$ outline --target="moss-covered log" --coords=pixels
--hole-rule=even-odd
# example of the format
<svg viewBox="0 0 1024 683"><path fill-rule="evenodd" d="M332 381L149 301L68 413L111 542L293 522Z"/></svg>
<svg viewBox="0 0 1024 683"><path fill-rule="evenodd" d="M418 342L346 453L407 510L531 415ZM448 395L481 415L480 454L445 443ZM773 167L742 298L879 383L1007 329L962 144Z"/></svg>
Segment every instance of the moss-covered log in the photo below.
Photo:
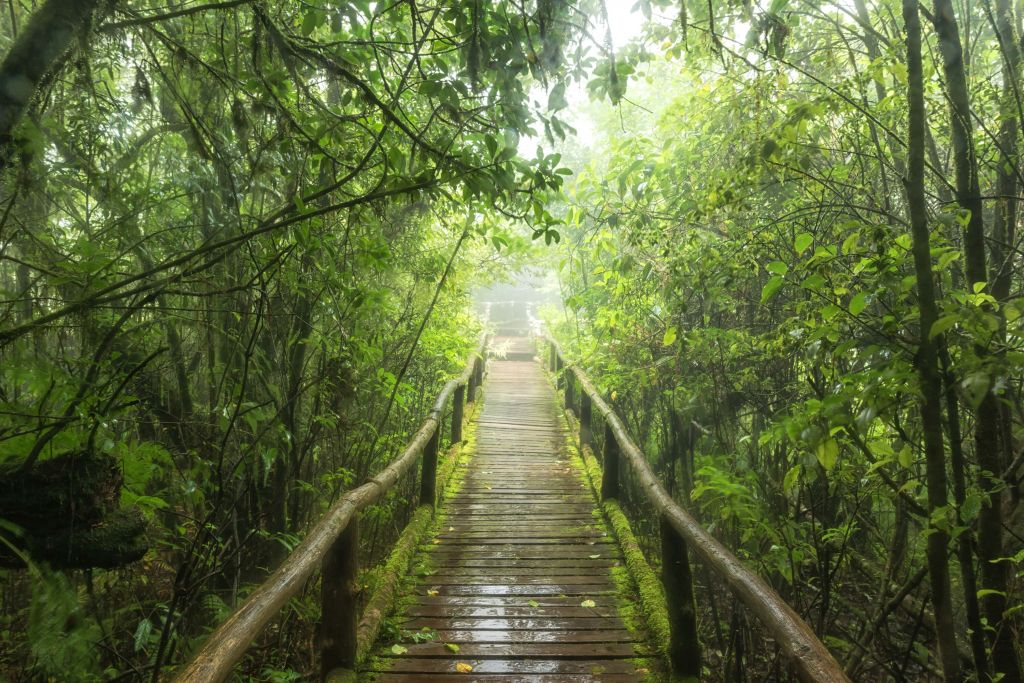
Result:
<svg viewBox="0 0 1024 683"><path fill-rule="evenodd" d="M117 463L109 457L85 453L73 453L42 461L25 473L12 468L0 473L0 517L20 529L19 535L12 540L15 546L35 561L45 562L56 568L111 568L138 560L146 551L144 536L145 521L137 511L119 509L122 475ZM0 566L17 568L25 566L23 560L7 546L0 546Z"/></svg>

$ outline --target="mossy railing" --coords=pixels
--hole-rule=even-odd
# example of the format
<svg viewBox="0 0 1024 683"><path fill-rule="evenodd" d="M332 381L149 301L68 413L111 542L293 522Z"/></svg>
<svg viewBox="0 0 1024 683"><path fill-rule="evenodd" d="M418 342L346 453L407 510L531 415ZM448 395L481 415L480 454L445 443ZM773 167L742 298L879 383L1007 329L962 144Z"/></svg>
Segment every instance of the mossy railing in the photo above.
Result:
<svg viewBox="0 0 1024 683"><path fill-rule="evenodd" d="M583 370L567 361L558 342L550 336L545 336L550 350L548 368L560 377L566 407L578 412L580 441L584 444L593 445L593 412L597 411L604 423L601 494L602 500L617 500L619 496L620 468L623 460L632 469L644 498L659 514L662 562L662 578L669 618L669 660L676 675L699 680L701 674L700 651L688 549L707 566L758 619L786 654L799 678L808 683L849 683L842 668L804 620L762 579L743 565L738 558L696 521L660 484L642 451L630 437L623 422L606 402Z"/></svg>
<svg viewBox="0 0 1024 683"><path fill-rule="evenodd" d="M433 506L436 501L438 450L444 413L452 400L452 443L461 442L464 405L474 400L476 387L482 382L485 358L486 338L484 334L460 376L447 382L439 394L431 411L399 457L365 483L341 496L271 576L253 591L247 599L219 626L174 680L178 683L215 683L225 680L262 630L299 591L317 569L321 568L321 681L331 672L340 669L355 670L359 638L358 587L358 512L382 498L416 462L421 461L420 504Z"/></svg>

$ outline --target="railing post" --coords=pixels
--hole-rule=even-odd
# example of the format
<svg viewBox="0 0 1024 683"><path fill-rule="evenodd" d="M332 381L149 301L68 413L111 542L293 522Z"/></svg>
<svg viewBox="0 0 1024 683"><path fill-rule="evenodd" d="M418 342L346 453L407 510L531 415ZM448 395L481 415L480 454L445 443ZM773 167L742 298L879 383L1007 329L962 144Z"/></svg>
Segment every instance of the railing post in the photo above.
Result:
<svg viewBox="0 0 1024 683"><path fill-rule="evenodd" d="M580 420L579 433L581 449L585 445L593 444L592 422L592 403L590 395L581 387L580 398Z"/></svg>
<svg viewBox="0 0 1024 683"><path fill-rule="evenodd" d="M569 409L575 410L574 397L574 378L571 369L566 368L564 375L564 399L565 407Z"/></svg>
<svg viewBox="0 0 1024 683"><path fill-rule="evenodd" d="M662 555L662 580L665 590L670 630L669 658L673 673L680 677L699 680L701 676L701 650L698 635L696 613L691 571L685 541L670 523L665 515L660 515L660 528Z"/></svg>
<svg viewBox="0 0 1024 683"><path fill-rule="evenodd" d="M476 377L476 383L477 387L482 386L485 367L486 361L486 356L482 357L478 357L476 365L474 366L474 370Z"/></svg>
<svg viewBox="0 0 1024 683"><path fill-rule="evenodd" d="M601 487L601 494L602 500L611 499L617 499L619 494L619 471L620 449L611 425L606 420L604 435L603 456L602 461L603 475Z"/></svg>
<svg viewBox="0 0 1024 683"><path fill-rule="evenodd" d="M420 499L420 504L436 505L437 459L441 424L440 419L424 449L422 457L422 465Z"/></svg>
<svg viewBox="0 0 1024 683"><path fill-rule="evenodd" d="M474 356L473 365L473 370L469 373L469 377L467 383L467 389L466 400L468 404L475 401L476 388L477 382L477 365L480 361L479 357Z"/></svg>
<svg viewBox="0 0 1024 683"><path fill-rule="evenodd" d="M554 343L550 343L549 364L549 369L551 372L555 372L557 368L557 351Z"/></svg>
<svg viewBox="0 0 1024 683"><path fill-rule="evenodd" d="M453 400L453 404L451 430L451 439L452 445L459 444L462 440L462 427L466 386L460 383L455 390Z"/></svg>
<svg viewBox="0 0 1024 683"><path fill-rule="evenodd" d="M339 669L354 671L356 667L358 611L358 545L359 541L358 516L353 516L345 529L333 543L325 555L322 563L321 582L321 659L320 680L324 682L330 672Z"/></svg>

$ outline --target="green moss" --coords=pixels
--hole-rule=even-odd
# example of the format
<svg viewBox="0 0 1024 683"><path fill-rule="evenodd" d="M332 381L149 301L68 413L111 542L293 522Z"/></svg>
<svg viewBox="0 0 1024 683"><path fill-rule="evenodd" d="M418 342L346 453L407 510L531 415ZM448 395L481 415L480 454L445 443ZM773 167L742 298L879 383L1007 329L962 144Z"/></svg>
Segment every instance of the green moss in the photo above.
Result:
<svg viewBox="0 0 1024 683"><path fill-rule="evenodd" d="M646 631L655 651L664 658L667 654L670 640L670 631L666 600L661 582L645 558L628 520L616 500L603 501L592 513L597 523L610 530L623 553L625 566L612 568L612 576L618 589L620 614L630 631ZM600 500L600 490L603 473L601 467L589 446L585 445L580 449L578 445L578 424L569 410L562 413L568 430L566 449L571 463L577 469L596 500ZM651 680L664 680L666 666L649 667L651 660L643 660L650 673L645 678Z"/></svg>
<svg viewBox="0 0 1024 683"><path fill-rule="evenodd" d="M412 598L410 587L421 571L411 571L419 546L425 539L433 536L441 527L444 517L443 506L422 505L416 510L382 567L375 571L374 591L369 599L360 624L357 660L365 664L379 637L388 615L401 612ZM442 492L441 501L448 499L461 487L466 468L459 466L468 462L474 452L476 439L476 418L482 404L478 399L466 413L462 442L451 446L441 459L438 469L438 486ZM428 558L423 558L422 563L430 563ZM429 564L424 567L429 571Z"/></svg>
<svg viewBox="0 0 1024 683"><path fill-rule="evenodd" d="M670 631L666 601L660 580L647 562L626 518L617 502L609 499L602 504L625 558L626 568L636 585L647 627L659 652L667 654L670 640Z"/></svg>

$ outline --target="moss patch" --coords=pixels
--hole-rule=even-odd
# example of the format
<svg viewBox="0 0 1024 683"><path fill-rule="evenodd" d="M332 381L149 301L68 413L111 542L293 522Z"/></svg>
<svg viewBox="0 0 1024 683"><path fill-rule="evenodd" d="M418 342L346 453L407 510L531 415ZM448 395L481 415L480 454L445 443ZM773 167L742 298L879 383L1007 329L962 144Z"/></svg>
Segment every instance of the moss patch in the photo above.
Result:
<svg viewBox="0 0 1024 683"><path fill-rule="evenodd" d="M425 563L414 572L410 572L420 544L438 531L445 515L441 504L437 508L427 505L418 507L384 564L377 572L373 595L369 599L360 621L357 661L366 664L381 634L386 616L402 610L411 596L404 600L398 599L398 595L410 595L411 591L405 590L413 576L430 570ZM441 501L447 500L460 488L465 475L465 467L475 450L476 436L476 418L483 403L479 400L470 404L470 409L466 411L463 430L463 442L452 445L442 458L438 468L438 485L442 492Z"/></svg>
<svg viewBox="0 0 1024 683"><path fill-rule="evenodd" d="M662 658L660 667L650 667L652 660L644 659L641 668L650 670L645 678L652 680L665 680L667 668L666 658L670 641L670 627L664 591L660 580L647 561L632 530L628 519L616 500L602 501L592 514L603 528L609 528L623 553L625 566L612 568L612 576L618 590L620 616L632 632L645 631L649 641ZM581 450L578 443L578 424L571 412L567 410L561 415L568 429L566 448L571 463L580 473L595 499L601 501L600 490L603 472L592 450L585 444ZM553 385L553 375L548 373Z"/></svg>

